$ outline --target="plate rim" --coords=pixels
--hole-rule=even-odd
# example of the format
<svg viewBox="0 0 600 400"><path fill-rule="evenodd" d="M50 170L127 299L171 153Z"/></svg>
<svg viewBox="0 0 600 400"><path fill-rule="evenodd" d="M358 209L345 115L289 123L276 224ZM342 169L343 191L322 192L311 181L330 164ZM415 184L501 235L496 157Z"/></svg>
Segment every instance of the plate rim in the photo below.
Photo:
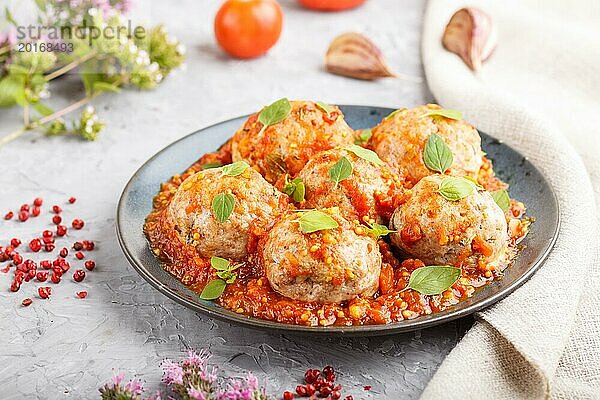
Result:
<svg viewBox="0 0 600 400"><path fill-rule="evenodd" d="M490 306L505 298L519 288L533 276L544 263L553 249L558 238L562 222L558 198L554 189L547 179L533 163L519 151L510 146L506 145L527 160L530 164L543 179L549 190L557 211L555 228L549 244L531 265L527 271L521 275L508 287L471 305L459 310L450 308L441 312L432 314L429 318L423 319L419 318L386 324L318 327L289 324L242 315L221 307L215 308L191 301L171 289L152 274L148 270L133 254L128 247L122 231L122 214L125 207L125 198L131 186L141 172L163 152L194 135L200 134L209 129L250 115L242 115L240 116L217 122L192 132L168 144L143 163L135 172L127 182L122 191L118 201L115 226L119 245L125 257L137 273L159 292L177 303L195 311L221 321L238 324L248 328L274 331L280 333L311 335L379 336L414 331L446 323L472 314ZM338 107L377 109L392 112L394 108L375 106L343 104ZM491 138L503 142L493 136L485 134Z"/></svg>

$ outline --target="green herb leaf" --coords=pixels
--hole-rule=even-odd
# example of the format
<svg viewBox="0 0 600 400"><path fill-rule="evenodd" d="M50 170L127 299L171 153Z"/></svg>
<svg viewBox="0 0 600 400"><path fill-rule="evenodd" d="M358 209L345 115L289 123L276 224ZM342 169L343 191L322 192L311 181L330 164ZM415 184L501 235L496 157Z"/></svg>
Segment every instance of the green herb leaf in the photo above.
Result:
<svg viewBox="0 0 600 400"><path fill-rule="evenodd" d="M305 187L304 183L301 178L296 178L289 182L286 177L286 181L283 190L284 193L293 198L294 201L299 202L303 202L305 199Z"/></svg>
<svg viewBox="0 0 600 400"><path fill-rule="evenodd" d="M224 271L221 271L217 272L217 276L225 281L227 284L234 283L237 278L237 273L234 273L228 270Z"/></svg>
<svg viewBox="0 0 600 400"><path fill-rule="evenodd" d="M117 85L107 82L97 81L92 84L92 91L93 93L97 93L108 92L117 93L121 92L121 87L120 89Z"/></svg>
<svg viewBox="0 0 600 400"><path fill-rule="evenodd" d="M54 112L52 109L45 105L41 103L37 102L38 103L33 103L31 104L34 109L41 115L43 116L47 116L53 114Z"/></svg>
<svg viewBox="0 0 600 400"><path fill-rule="evenodd" d="M213 198L212 202L212 206L213 212L218 221L221 223L225 222L229 217L234 209L235 201L235 197L230 194L226 193L220 193Z"/></svg>
<svg viewBox="0 0 600 400"><path fill-rule="evenodd" d="M8 107L25 101L25 77L20 75L8 75L8 76L0 80L0 107Z"/></svg>
<svg viewBox="0 0 600 400"><path fill-rule="evenodd" d="M506 190L499 190L492 193L491 193L494 200L499 207L505 212L509 209L510 205L510 199L508 194Z"/></svg>
<svg viewBox="0 0 600 400"><path fill-rule="evenodd" d="M229 164L222 167L222 171L224 175L231 176L237 176L241 174L246 171L246 169L250 166L244 161L239 161L232 164Z"/></svg>
<svg viewBox="0 0 600 400"><path fill-rule="evenodd" d="M292 108L291 104L287 98L283 98L276 101L262 110L257 120L263 124L260 133L261 133L268 127L272 125L276 124L284 120L291 112Z"/></svg>
<svg viewBox="0 0 600 400"><path fill-rule="evenodd" d="M329 176L332 181L335 182L335 187L337 188L338 183L343 180L349 177L352 172L353 168L351 163L346 157L342 157L340 160L329 169Z"/></svg>
<svg viewBox="0 0 600 400"><path fill-rule="evenodd" d="M320 211L312 210L302 214L298 221L299 222L300 230L304 233L310 233L322 230L332 229L338 227L339 225L331 216L324 213Z"/></svg>
<svg viewBox="0 0 600 400"><path fill-rule="evenodd" d="M213 268L220 271L227 270L229 269L230 263L229 261L223 258L219 257L213 256L210 261L211 263L212 268Z"/></svg>
<svg viewBox="0 0 600 400"><path fill-rule="evenodd" d="M370 228L365 228L366 232L374 238L379 239L380 237L388 235L390 233L396 232L395 230L391 230L386 226L380 224L374 223L372 224L368 224Z"/></svg>
<svg viewBox="0 0 600 400"><path fill-rule="evenodd" d="M442 293L453 285L460 276L461 272L460 268L448 266L425 266L414 270L411 274L408 285L407 287L417 291L422 294L427 295L433 295Z"/></svg>
<svg viewBox="0 0 600 400"><path fill-rule="evenodd" d="M216 279L209 282L204 288L200 295L200 298L206 300L213 300L221 296L224 291L226 286L226 282L221 279Z"/></svg>
<svg viewBox="0 0 600 400"><path fill-rule="evenodd" d="M14 18L8 7L5 7L5 17L6 21L13 25L13 26L18 27L19 25Z"/></svg>
<svg viewBox="0 0 600 400"><path fill-rule="evenodd" d="M347 150L353 153L357 156L376 165L382 165L384 164L377 154L371 150L362 147L355 144L348 147Z"/></svg>
<svg viewBox="0 0 600 400"><path fill-rule="evenodd" d="M392 112L383 119L388 119L393 117L400 112L406 109L404 108L400 108L402 109L398 109Z"/></svg>
<svg viewBox="0 0 600 400"><path fill-rule="evenodd" d="M463 114L459 111L450 109L437 109L439 110L434 110L430 111L423 115L424 117L427 116L440 116L451 119L458 120L459 120L463 118Z"/></svg>
<svg viewBox="0 0 600 400"><path fill-rule="evenodd" d="M223 165L219 162L213 162L209 163L203 164L201 166L203 170L211 169L216 168L218 168L222 166Z"/></svg>
<svg viewBox="0 0 600 400"><path fill-rule="evenodd" d="M472 181L462 177L445 176L439 184L438 191L442 196L448 200L453 201L457 201L470 195L475 191L476 185Z"/></svg>
<svg viewBox="0 0 600 400"><path fill-rule="evenodd" d="M354 143L357 145L367 143L372 136L372 132L371 129L367 128L367 129L362 130L358 137L356 138Z"/></svg>
<svg viewBox="0 0 600 400"><path fill-rule="evenodd" d="M41 11L46 12L46 0L35 0L35 2L37 6Z"/></svg>
<svg viewBox="0 0 600 400"><path fill-rule="evenodd" d="M316 105L320 110L326 113L329 118L330 114L330 113L334 111L334 107L331 106L321 102L317 102Z"/></svg>
<svg viewBox="0 0 600 400"><path fill-rule="evenodd" d="M443 173L450 168L453 162L453 155L450 149L439 135L432 133L429 137L424 148L423 159L426 166L431 170Z"/></svg>

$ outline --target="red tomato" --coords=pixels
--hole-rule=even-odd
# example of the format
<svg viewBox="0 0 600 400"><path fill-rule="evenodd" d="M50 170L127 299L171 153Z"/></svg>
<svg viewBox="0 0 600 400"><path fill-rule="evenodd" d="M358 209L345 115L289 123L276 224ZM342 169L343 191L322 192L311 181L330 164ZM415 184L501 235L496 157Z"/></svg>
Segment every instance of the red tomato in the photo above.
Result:
<svg viewBox="0 0 600 400"><path fill-rule="evenodd" d="M282 27L283 14L277 0L226 0L215 17L214 28L217 43L229 54L238 58L253 58L265 54L279 39Z"/></svg>
<svg viewBox="0 0 600 400"><path fill-rule="evenodd" d="M344 10L356 7L363 4L367 0L299 0L300 4L307 8L324 11L337 11Z"/></svg>

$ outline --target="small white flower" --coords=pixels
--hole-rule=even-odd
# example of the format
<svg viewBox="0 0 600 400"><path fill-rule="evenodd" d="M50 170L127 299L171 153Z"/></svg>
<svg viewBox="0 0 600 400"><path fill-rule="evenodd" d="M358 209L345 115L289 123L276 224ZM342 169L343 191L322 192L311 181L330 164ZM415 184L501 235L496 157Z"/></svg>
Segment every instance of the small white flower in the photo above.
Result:
<svg viewBox="0 0 600 400"><path fill-rule="evenodd" d="M91 16L96 16L98 12L98 10L97 9L92 7L88 10L88 14Z"/></svg>
<svg viewBox="0 0 600 400"><path fill-rule="evenodd" d="M174 36L167 36L166 40L168 44L174 44L178 43L178 41L176 37Z"/></svg>
<svg viewBox="0 0 600 400"><path fill-rule="evenodd" d="M49 98L51 94L49 93L51 92L46 89L43 89L40 93L39 95L40 99L47 99Z"/></svg>
<svg viewBox="0 0 600 400"><path fill-rule="evenodd" d="M186 47L182 44L178 44L176 48L176 51L181 55L185 55L186 53Z"/></svg>
<svg viewBox="0 0 600 400"><path fill-rule="evenodd" d="M155 81L156 83L160 83L162 81L163 77L164 76L160 73L157 73L155 77Z"/></svg>
<svg viewBox="0 0 600 400"><path fill-rule="evenodd" d="M87 105L85 109L85 112L90 113L90 114L95 112L95 108L91 105Z"/></svg>
<svg viewBox="0 0 600 400"><path fill-rule="evenodd" d="M148 71L153 72L155 72L159 70L159 66L158 63L154 62L153 62L149 65L148 70Z"/></svg>

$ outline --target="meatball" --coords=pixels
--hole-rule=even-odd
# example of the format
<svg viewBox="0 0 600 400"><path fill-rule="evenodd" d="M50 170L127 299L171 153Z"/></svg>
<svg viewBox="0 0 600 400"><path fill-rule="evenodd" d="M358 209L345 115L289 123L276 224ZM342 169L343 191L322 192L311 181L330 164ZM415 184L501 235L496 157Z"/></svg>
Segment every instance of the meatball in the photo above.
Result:
<svg viewBox="0 0 600 400"><path fill-rule="evenodd" d="M263 124L258 121L259 113L253 114L235 134L232 140L232 155L233 161L245 160L262 174L268 182L274 183L284 174L295 176L312 156L317 152L346 144L352 144L354 132L346 123L343 115L337 106L332 106L328 112L309 101L291 101L292 109L289 115L281 122L268 127L262 132Z"/></svg>
<svg viewBox="0 0 600 400"><path fill-rule="evenodd" d="M268 280L274 290L285 296L296 300L329 303L344 301L360 295L365 296L372 296L378 290L381 265L381 255L376 240L369 236L355 233L354 226L338 213L331 215L340 225L336 228L306 234L301 232L298 221L301 214L292 213L279 220L263 239L261 256Z"/></svg>
<svg viewBox="0 0 600 400"><path fill-rule="evenodd" d="M287 197L263 179L259 173L248 167L242 174L235 176L228 176L220 169L211 169L199 172L189 177L181 184L167 208L167 218L176 230L181 241L195 246L200 255L204 257L216 256L239 260L247 255L247 246L251 231L261 234L283 210L287 208ZM222 193L227 193L233 196L235 201L233 210L227 220L221 223L216 217L212 207L213 198Z"/></svg>
<svg viewBox="0 0 600 400"><path fill-rule="evenodd" d="M400 110L393 115L384 119L372 131L371 145L373 149L383 160L387 162L395 173L412 184L415 184L424 177L435 173L426 167L423 160L423 153L426 142L431 134L435 133L441 137L452 152L454 160L449 172L454 175L476 177L482 165L483 159L483 153L481 147L481 139L476 129L462 120L456 120L440 116L423 116L431 111L441 109L439 105L429 104L410 109Z"/></svg>
<svg viewBox="0 0 600 400"><path fill-rule="evenodd" d="M297 175L302 179L306 188L306 208L324 208L338 206L343 216L351 220L367 218L380 222L384 219L388 221L393 211L393 197L400 192L401 182L389 169L388 165L376 165L355 155L350 151L340 148L317 153ZM352 164L352 173L345 179L336 184L329 175L329 171L343 156Z"/></svg>
<svg viewBox="0 0 600 400"><path fill-rule="evenodd" d="M444 175L433 175L424 178L414 186L406 202L396 209L391 220L391 228L397 231L390 235L392 243L412 257L420 259L428 265L474 266L491 265L498 266L505 261L508 243L507 224L504 212L495 202L489 192L478 188L470 195L457 201L446 200L437 190Z"/></svg>

